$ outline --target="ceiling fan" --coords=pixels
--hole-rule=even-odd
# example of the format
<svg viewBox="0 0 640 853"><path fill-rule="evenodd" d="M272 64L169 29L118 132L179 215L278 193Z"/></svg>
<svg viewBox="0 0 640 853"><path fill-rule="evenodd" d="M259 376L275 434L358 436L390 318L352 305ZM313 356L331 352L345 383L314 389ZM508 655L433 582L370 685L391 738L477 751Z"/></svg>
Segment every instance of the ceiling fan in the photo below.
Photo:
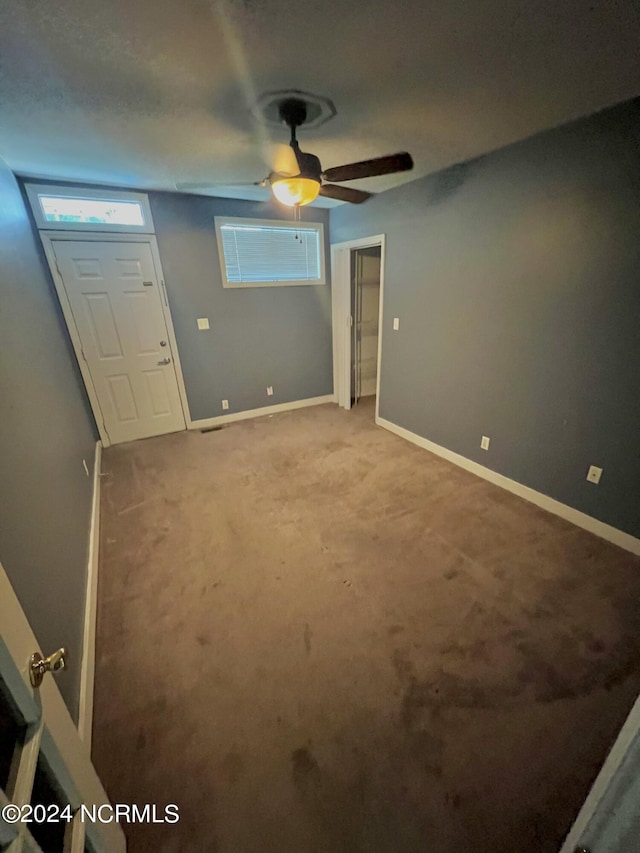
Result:
<svg viewBox="0 0 640 853"><path fill-rule="evenodd" d="M412 170L414 164L410 153L403 152L330 168L323 171L319 158L300 149L295 130L307 121L307 106L304 100L290 96L279 103L279 119L290 128L290 146L282 146L274 169L265 179L243 185L269 187L277 200L288 206L297 207L312 203L318 195L336 200L357 204L365 202L375 194L350 187L340 186L342 182ZM184 184L176 184L178 189L189 190L210 188L215 184Z"/></svg>

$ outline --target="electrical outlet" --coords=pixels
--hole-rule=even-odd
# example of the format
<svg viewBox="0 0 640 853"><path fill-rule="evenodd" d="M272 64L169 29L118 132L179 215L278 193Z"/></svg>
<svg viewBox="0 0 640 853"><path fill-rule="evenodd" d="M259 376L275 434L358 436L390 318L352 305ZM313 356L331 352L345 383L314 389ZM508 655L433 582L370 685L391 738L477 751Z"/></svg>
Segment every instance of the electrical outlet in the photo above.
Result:
<svg viewBox="0 0 640 853"><path fill-rule="evenodd" d="M87 476L88 478L90 475L89 470L85 459L82 460L84 469Z"/></svg>
<svg viewBox="0 0 640 853"><path fill-rule="evenodd" d="M395 331L399 330L399 319L400 318L396 317L394 318L393 319L393 330Z"/></svg>
<svg viewBox="0 0 640 853"><path fill-rule="evenodd" d="M490 446L490 437L484 436L482 436L481 441L481 449L486 450L488 450Z"/></svg>
<svg viewBox="0 0 640 853"><path fill-rule="evenodd" d="M266 392L268 396L273 396L274 391L273 390L273 386L267 386Z"/></svg>
<svg viewBox="0 0 640 853"><path fill-rule="evenodd" d="M228 410L229 408L229 401L225 399L223 400L222 401L222 409L224 410Z"/></svg>
<svg viewBox="0 0 640 853"><path fill-rule="evenodd" d="M198 318L197 321L197 326L199 330L208 330L210 327L208 318Z"/></svg>
<svg viewBox="0 0 640 853"><path fill-rule="evenodd" d="M597 485L600 481L601 476L603 472L602 468L592 465L588 468L588 471L586 479L590 482Z"/></svg>

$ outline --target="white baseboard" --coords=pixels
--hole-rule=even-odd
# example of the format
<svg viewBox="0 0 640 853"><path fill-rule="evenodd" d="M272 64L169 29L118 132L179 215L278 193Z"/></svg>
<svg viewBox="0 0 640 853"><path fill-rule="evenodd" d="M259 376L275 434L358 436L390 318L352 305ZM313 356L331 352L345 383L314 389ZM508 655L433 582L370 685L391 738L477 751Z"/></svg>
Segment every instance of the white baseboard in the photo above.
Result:
<svg viewBox="0 0 640 853"><path fill-rule="evenodd" d="M378 425L399 436L520 497L636 555L640 555L640 539L620 530L507 477L397 425L378 416L375 421Z"/></svg>
<svg viewBox="0 0 640 853"><path fill-rule="evenodd" d="M334 395L326 395L324 396L310 398L244 411L231 413L206 419L191 421L189 429L196 430L238 421L260 417L302 408L330 403L335 403L336 399Z"/></svg>
<svg viewBox="0 0 640 853"><path fill-rule="evenodd" d="M78 728L80 736L90 752L91 746L93 714L97 605L100 527L100 502L102 441L96 443L93 473L93 494L89 541L82 658L81 671Z"/></svg>

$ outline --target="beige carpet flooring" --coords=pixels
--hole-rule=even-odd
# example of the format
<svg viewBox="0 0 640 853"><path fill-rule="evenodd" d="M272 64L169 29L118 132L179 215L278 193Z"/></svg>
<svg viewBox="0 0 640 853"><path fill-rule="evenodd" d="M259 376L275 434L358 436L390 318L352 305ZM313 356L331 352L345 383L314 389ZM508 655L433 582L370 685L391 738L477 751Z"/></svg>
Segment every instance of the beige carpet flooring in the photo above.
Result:
<svg viewBox="0 0 640 853"><path fill-rule="evenodd" d="M350 413L329 405L230 425L217 432L176 434L107 449L104 459L94 761L113 801L179 805L181 822L127 827L130 853L556 853L640 687L640 560L374 426L370 402Z"/></svg>

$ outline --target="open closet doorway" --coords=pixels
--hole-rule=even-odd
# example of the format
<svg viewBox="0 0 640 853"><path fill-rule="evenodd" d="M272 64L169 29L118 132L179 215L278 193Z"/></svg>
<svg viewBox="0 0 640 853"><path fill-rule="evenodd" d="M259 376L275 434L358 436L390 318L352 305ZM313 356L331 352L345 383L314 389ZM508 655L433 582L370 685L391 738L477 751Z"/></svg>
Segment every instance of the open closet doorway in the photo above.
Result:
<svg viewBox="0 0 640 853"><path fill-rule="evenodd" d="M351 315L353 319L351 351L351 404L356 405L363 398L369 398L377 394L379 316L381 264L381 245L351 250Z"/></svg>
<svg viewBox="0 0 640 853"><path fill-rule="evenodd" d="M377 235L332 245L332 312L335 398L339 406L349 409L359 403L371 409L372 417L379 418L380 372L383 341L384 275L385 259L385 235Z"/></svg>

